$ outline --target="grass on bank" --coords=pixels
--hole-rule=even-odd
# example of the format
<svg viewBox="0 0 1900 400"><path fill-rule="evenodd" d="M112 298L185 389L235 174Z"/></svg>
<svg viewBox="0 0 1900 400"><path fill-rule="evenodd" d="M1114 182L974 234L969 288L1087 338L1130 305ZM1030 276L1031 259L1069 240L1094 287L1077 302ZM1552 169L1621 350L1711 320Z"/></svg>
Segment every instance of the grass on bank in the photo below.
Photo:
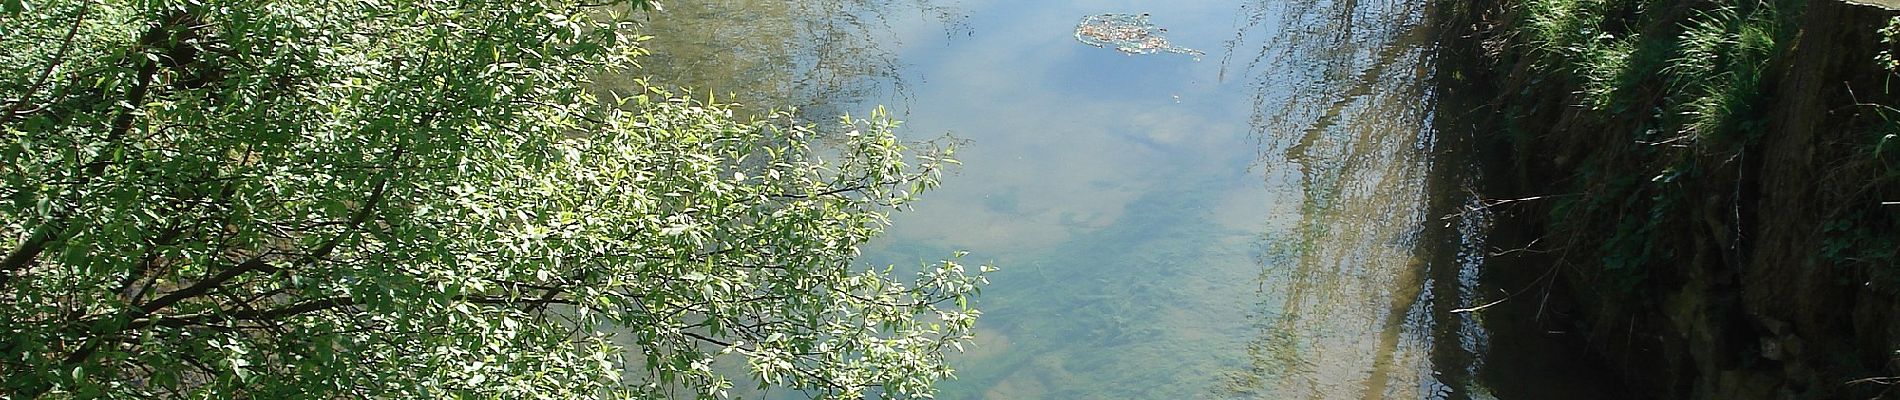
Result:
<svg viewBox="0 0 1900 400"><path fill-rule="evenodd" d="M1606 270L1630 272L1620 287L1642 281L1644 265L1666 265L1680 256L1667 251L1669 230L1657 226L1695 220L1687 215L1700 207L1683 181L1737 180L1731 162L1768 134L1773 94L1769 82L1771 62L1784 53L1795 34L1795 18L1805 6L1800 1L1686 2L1662 0L1525 0L1511 3L1506 33L1516 55L1538 76L1574 90L1565 105L1579 107L1602 126L1622 131L1602 132L1604 148L1593 151L1577 168L1580 176L1569 190L1588 194L1555 206L1553 220L1581 232L1606 232L1595 247ZM1838 199L1876 199L1900 180L1900 108L1874 104L1860 104L1873 109L1864 120L1854 124L1866 132L1838 145L1856 148L1851 159L1827 160L1830 177L1866 182L1830 197ZM1841 265L1865 265L1876 280L1884 273L1900 288L1900 271L1888 271L1900 258L1886 232L1900 223L1862 206L1819 205L1830 222L1815 231L1827 237L1811 254L1816 260ZM1900 45L1900 17L1880 31L1889 50L1869 61L1900 72L1900 61L1890 49Z"/></svg>
<svg viewBox="0 0 1900 400"><path fill-rule="evenodd" d="M1534 67L1568 76L1579 88L1578 103L1593 110L1616 112L1636 111L1633 97L1648 93L1642 85L1660 84L1664 95L1662 120L1688 139L1711 138L1740 133L1758 136L1762 78L1784 22L1773 4L1765 2L1723 5L1709 10L1698 11L1696 16L1669 29L1657 29L1667 35L1644 36L1648 26L1658 23L1649 17L1655 2L1632 0L1530 0L1523 3L1515 32L1527 47Z"/></svg>

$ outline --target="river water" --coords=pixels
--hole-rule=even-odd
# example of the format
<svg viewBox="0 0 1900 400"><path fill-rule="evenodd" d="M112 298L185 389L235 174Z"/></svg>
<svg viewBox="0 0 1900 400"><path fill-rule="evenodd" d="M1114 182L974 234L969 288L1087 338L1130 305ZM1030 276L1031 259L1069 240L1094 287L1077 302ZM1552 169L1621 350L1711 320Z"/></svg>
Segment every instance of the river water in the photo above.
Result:
<svg viewBox="0 0 1900 400"><path fill-rule="evenodd" d="M903 120L907 139L927 140L947 133L967 142L957 153L965 164L912 209L897 213L889 233L865 250L864 265L915 264L969 249L968 261L990 261L1002 268L977 304L984 310L976 346L952 358L960 379L943 385L945 399L1262 399L1495 398L1488 363L1521 363L1522 354L1494 354L1484 318L1510 318L1466 310L1507 297L1506 291L1479 284L1480 265L1496 250L1486 245L1487 214L1473 194L1474 167L1440 128L1448 114L1430 88L1435 68L1431 8L1422 0L1025 1L819 0L795 1L672 1L644 29L655 37L642 67L658 81L678 83L757 107L798 106L813 119L885 105ZM1179 54L1128 55L1079 43L1072 34L1078 20L1099 13L1147 13L1175 45L1206 51L1201 59ZM1543 398L1589 398L1589 392L1552 384ZM1515 386L1541 373L1518 371Z"/></svg>

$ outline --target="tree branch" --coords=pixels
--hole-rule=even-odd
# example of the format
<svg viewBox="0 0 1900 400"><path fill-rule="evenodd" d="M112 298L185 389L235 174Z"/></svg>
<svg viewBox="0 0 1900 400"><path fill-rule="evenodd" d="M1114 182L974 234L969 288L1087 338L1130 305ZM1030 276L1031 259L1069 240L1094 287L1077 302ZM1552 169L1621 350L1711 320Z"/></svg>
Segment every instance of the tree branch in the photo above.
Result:
<svg viewBox="0 0 1900 400"><path fill-rule="evenodd" d="M318 311L353 306L359 303L356 299L346 296L339 296L308 301L280 308L262 311L238 311L226 313L203 313L137 320L127 327L134 329L155 326L160 326L176 328L193 325L204 325L234 321L270 321Z"/></svg>
<svg viewBox="0 0 1900 400"><path fill-rule="evenodd" d="M92 1L87 1L81 8L66 32L58 50L45 68L41 70L33 85L26 90L19 99L9 106L5 113L0 115L0 127L10 123L15 116L19 114L25 105L31 102L33 98L48 82L53 72L67 60L67 55L74 41L77 32L91 10L93 5Z"/></svg>
<svg viewBox="0 0 1900 400"><path fill-rule="evenodd" d="M279 308L261 311L248 309L226 312L200 313L135 320L128 328L135 329L157 326L175 328L240 321L258 322L263 321L275 321L310 313L355 306L362 303L352 296L335 296L307 301ZM532 308L552 304L577 305L571 300L550 298L528 299L514 299L486 296L458 296L452 300L484 305L524 305Z"/></svg>

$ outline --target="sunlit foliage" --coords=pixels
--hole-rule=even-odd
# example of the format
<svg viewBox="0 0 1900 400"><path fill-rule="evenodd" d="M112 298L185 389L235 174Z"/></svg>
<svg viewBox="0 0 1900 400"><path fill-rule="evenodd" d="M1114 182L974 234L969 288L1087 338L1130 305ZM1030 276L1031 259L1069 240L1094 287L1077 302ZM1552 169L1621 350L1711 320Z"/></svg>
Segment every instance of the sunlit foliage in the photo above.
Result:
<svg viewBox="0 0 1900 400"><path fill-rule="evenodd" d="M905 149L882 114L844 122L835 148L814 149L812 128L781 113L756 121L738 120L722 105L680 99L662 91L597 98L587 78L630 63L639 51L620 25L654 6L642 0L605 5L568 1L0 1L0 137L0 397L409 398L679 398L719 396L732 382L712 365L723 359L750 366L747 381L850 399L866 393L903 397L929 393L933 382L949 375L942 351L968 336L977 313L967 305L989 267L968 270L953 261L926 266L907 284L889 269L867 271L850 265L858 246L881 231L887 214L933 186L950 148Z"/></svg>

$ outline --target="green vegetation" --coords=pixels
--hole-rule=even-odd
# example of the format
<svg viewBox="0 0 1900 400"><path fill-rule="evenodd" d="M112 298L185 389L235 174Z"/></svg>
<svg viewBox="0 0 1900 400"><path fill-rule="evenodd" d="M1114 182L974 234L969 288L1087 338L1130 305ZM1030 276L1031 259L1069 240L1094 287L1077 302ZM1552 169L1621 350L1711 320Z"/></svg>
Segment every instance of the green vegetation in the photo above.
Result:
<svg viewBox="0 0 1900 400"><path fill-rule="evenodd" d="M1763 108L1762 81L1768 60L1778 36L1775 31L1778 22L1772 7L1762 4L1745 12L1739 11L1737 6L1727 5L1703 13L1691 23L1680 37L1681 52L1664 71L1685 99L1682 113L1688 117L1683 129L1705 137L1726 134L1759 135L1763 128L1759 123Z"/></svg>
<svg viewBox="0 0 1900 400"><path fill-rule="evenodd" d="M1622 364L1631 386L1664 398L1876 398L1892 387L1859 378L1893 376L1895 304L1900 304L1900 207L1900 171L1892 160L1891 142L1900 135L1894 51L1900 29L1890 10L1847 2L1780 0L1713 2L1662 0L1507 0L1469 5L1471 23L1451 26L1485 41L1462 51L1499 73L1476 77L1498 118L1474 123L1502 130L1498 146L1512 149L1508 166L1494 165L1502 198L1538 198L1503 212L1541 254L1520 256L1526 263L1549 268L1544 276L1525 277L1550 296L1552 310L1575 309L1571 322L1594 338L1622 335L1628 341L1590 341L1604 357Z"/></svg>
<svg viewBox="0 0 1900 400"><path fill-rule="evenodd" d="M969 338L977 311L967 306L990 267L969 270L953 260L922 267L913 282L900 282L892 269L866 271L850 266L859 246L881 231L889 213L932 187L952 148L905 149L882 113L843 122L834 147L814 148L815 129L781 112L742 122L724 105L678 98L667 92L596 92L589 78L631 64L641 51L621 27L653 5L643 0L598 4L567 0L484 2L400 1L15 1L0 4L0 149L0 398L711 398L728 392L735 378L835 398L924 396L949 373L942 351ZM747 364L750 377L731 377L715 365Z"/></svg>
<svg viewBox="0 0 1900 400"><path fill-rule="evenodd" d="M1559 80L1529 84L1576 88L1568 103L1592 112L1570 118L1613 131L1598 134L1613 143L1585 153L1574 190L1587 196L1560 199L1552 218L1573 231L1610 232L1597 245L1603 266L1620 288L1632 291L1645 275L1644 266L1670 262L1680 255L1664 227L1680 223L1687 207L1682 180L1707 179L1712 156L1732 157L1759 143L1769 115L1764 81L1791 19L1772 2L1747 2L1674 10L1681 5L1662 1L1618 0L1529 0L1516 4L1510 33L1533 69L1553 73ZM1521 118L1542 111L1520 107L1510 111ZM1531 136L1519 131L1519 141Z"/></svg>

